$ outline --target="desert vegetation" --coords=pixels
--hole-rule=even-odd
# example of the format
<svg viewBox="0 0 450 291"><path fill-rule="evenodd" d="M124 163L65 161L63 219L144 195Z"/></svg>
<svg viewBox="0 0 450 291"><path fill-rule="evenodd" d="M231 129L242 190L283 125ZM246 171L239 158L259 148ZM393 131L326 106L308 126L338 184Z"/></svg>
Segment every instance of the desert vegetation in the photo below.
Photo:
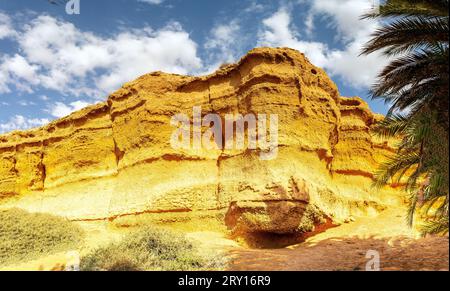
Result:
<svg viewBox="0 0 450 291"><path fill-rule="evenodd" d="M388 158L378 171L375 184L380 187L390 183L401 184L410 195L407 218L409 225L413 224L415 214L420 213L425 222L420 228L423 234L436 233L448 233L449 215L449 170L448 125L449 91L448 68L449 56L448 47L449 35L448 0L388 0L381 8L379 13L364 16L384 19L383 26L373 33L373 38L362 51L366 55L380 50L393 60L379 75L378 82L372 87L372 97L382 99L390 105L390 110L384 121L380 122L374 129L375 133L384 138L396 137L400 140L396 153Z"/></svg>
<svg viewBox="0 0 450 291"><path fill-rule="evenodd" d="M216 254L208 250L202 250L182 235L167 229L147 226L134 231L127 235L121 240L117 242L113 242L106 246L94 250L81 259L81 269L85 271L132 271L155 270L178 271L183 270L187 271L196 270L219 270L223 268L225 262Z"/></svg>
<svg viewBox="0 0 450 291"><path fill-rule="evenodd" d="M4 266L37 259L43 256L60 252L78 249L83 241L83 231L77 226L61 217L47 214L31 213L18 209L10 209L8 210L0 210L0 266Z"/></svg>
<svg viewBox="0 0 450 291"><path fill-rule="evenodd" d="M120 241L113 240L108 244L92 250L86 247L84 230L75 223L54 215L39 213L30 213L24 210L15 208L0 211L0 267L4 267L41 259L48 256L75 250L81 252L81 269L87 271L97 271L101 270L116 271L163 270L219 270L225 268L225 261L214 250L202 250L196 243L185 238L184 232L172 230L151 224L140 225L126 231Z"/></svg>

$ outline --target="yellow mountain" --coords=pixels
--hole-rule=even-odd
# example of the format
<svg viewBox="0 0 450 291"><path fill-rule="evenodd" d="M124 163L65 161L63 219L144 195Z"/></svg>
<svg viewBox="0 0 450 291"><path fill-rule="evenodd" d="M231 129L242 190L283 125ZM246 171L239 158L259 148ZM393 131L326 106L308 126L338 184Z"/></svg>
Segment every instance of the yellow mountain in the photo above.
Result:
<svg viewBox="0 0 450 291"><path fill-rule="evenodd" d="M393 151L389 144L378 140L371 135L370 128L382 117L372 113L363 99L341 97L337 88L323 70L311 64L303 54L288 48L259 48L251 51L236 64L224 66L213 74L201 77L182 76L157 72L145 75L127 84L109 96L107 100L74 113L40 128L0 135L0 209L19 208L32 212L48 213L79 221L112 221L127 217L146 215L157 221L169 212L175 221L198 216L201 220L219 216L224 225L235 231L254 232L291 233L297 231L307 207L313 207L335 222L341 222L359 216L371 216L383 209L402 204L401 192L392 187L377 190L371 186L375 172L384 155ZM171 120L174 115L182 113L193 117L193 106L201 106L203 115L214 113L222 116L233 113L276 114L278 118L278 151L275 160L260 159L261 148L236 150L176 149L171 146L171 137L174 131Z"/></svg>

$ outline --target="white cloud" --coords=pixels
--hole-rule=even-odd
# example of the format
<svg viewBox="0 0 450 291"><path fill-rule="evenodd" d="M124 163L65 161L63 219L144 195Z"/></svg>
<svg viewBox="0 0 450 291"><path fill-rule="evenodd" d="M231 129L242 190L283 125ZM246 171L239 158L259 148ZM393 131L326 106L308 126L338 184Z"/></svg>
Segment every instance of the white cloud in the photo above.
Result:
<svg viewBox="0 0 450 291"><path fill-rule="evenodd" d="M259 3L255 0L253 0L249 6L244 10L244 12L251 13L256 13L264 11L265 7L265 6L260 3Z"/></svg>
<svg viewBox="0 0 450 291"><path fill-rule="evenodd" d="M162 4L165 0L138 0L138 2L149 3L147 4L156 5Z"/></svg>
<svg viewBox="0 0 450 291"><path fill-rule="evenodd" d="M240 26L237 20L232 20L231 22L224 24L219 24L213 27L210 32L210 35L207 39L204 46L207 51L209 51L210 63L213 63L209 66L214 69L224 63L228 63L233 62L239 57L238 54L240 52L238 43L240 43L239 39L241 38Z"/></svg>
<svg viewBox="0 0 450 291"><path fill-rule="evenodd" d="M38 66L34 65L30 65L27 60L23 57L17 54L16 53L13 57L9 58L5 58L5 59L2 65L6 67L8 69L9 73L13 74L18 77L24 80L33 84L36 84L36 71L38 70Z"/></svg>
<svg viewBox="0 0 450 291"><path fill-rule="evenodd" d="M24 100L19 100L17 103L21 106L32 106L36 105L36 103L32 101Z"/></svg>
<svg viewBox="0 0 450 291"><path fill-rule="evenodd" d="M328 24L337 30L336 38L343 44L344 49L330 49L326 43L303 40L295 27L292 26L290 13L283 7L277 12L262 22L266 28L259 33L259 45L282 46L287 46L305 53L312 63L327 70L333 76L338 76L352 87L357 88L367 88L374 82L377 74L387 63L387 59L380 53L375 53L368 56L359 56L363 45L370 39L370 35L379 24L374 20L360 20L360 16L372 8L372 0L301 0L302 3L310 3L311 9L305 21L306 30L309 36L314 32L314 19L319 16L326 17Z"/></svg>
<svg viewBox="0 0 450 291"><path fill-rule="evenodd" d="M310 60L314 64L321 67L325 66L327 63L327 56L326 54L328 50L326 44L318 42L303 41L298 38L298 33L295 28L291 27L291 17L287 9L283 7L269 18L262 20L265 27L265 30L260 31L258 45L263 46L284 46L299 50L304 53Z"/></svg>
<svg viewBox="0 0 450 291"><path fill-rule="evenodd" d="M38 127L48 123L49 121L48 119L42 118L44 119L32 118L27 118L21 115L16 115L12 117L6 122L0 124L0 133L4 133L7 132L14 130L34 128L32 127Z"/></svg>
<svg viewBox="0 0 450 291"><path fill-rule="evenodd" d="M8 84L10 82L9 77L9 75L7 71L2 70L1 65L0 68L0 93L9 93L10 91Z"/></svg>
<svg viewBox="0 0 450 291"><path fill-rule="evenodd" d="M50 103L48 97L40 95L40 99L49 114L54 117L63 117L99 99L104 99L106 95L128 81L148 72L159 70L179 74L211 72L224 63L234 62L250 44L273 46L287 46L304 52L313 63L324 68L333 76L338 76L355 88L370 86L378 70L386 64L386 59L378 53L358 58L361 47L368 39L378 24L374 21L361 21L358 17L371 7L372 0L297 0L303 3L307 3L310 10L303 22L305 29L298 30L293 24L291 13L292 9L282 8L263 20L255 41L251 28L244 27L240 17L245 14L266 11L266 7L255 1L242 14L231 21L219 23L211 29L203 47L205 55L206 70L198 56L198 46L177 21L159 29L148 27L124 30L105 36L79 29L71 23L46 15L37 16L29 22L15 28L9 16L0 12L0 39L9 38L17 43L18 50L0 57L0 93L15 91L33 92L39 89L52 89L63 95L72 95L75 101ZM311 41L317 31L316 25L319 18L336 30L336 41L343 47L331 49L332 42ZM46 119L28 119L20 115L15 115L0 127L2 131L30 127ZM162 4L164 0L139 0L153 5Z"/></svg>
<svg viewBox="0 0 450 291"><path fill-rule="evenodd" d="M120 87L123 83L149 72L159 70L168 72L184 74L201 66L201 61L197 56L197 48L196 44L178 23L172 23L163 28L156 30L146 27L128 32L121 32L109 38L102 37L93 33L79 30L73 24L56 19L50 16L39 16L24 27L17 37L21 55L6 56L0 64L0 78L0 92L6 92L10 91L9 85L13 85L20 90L30 91L34 87L38 85L46 89L52 89L64 94L92 96L103 99L106 94ZM24 79L29 87L23 87L17 79Z"/></svg>
<svg viewBox="0 0 450 291"><path fill-rule="evenodd" d="M11 20L9 16L1 12L0 13L0 40L6 38L15 36L16 32L14 30L12 26Z"/></svg>
<svg viewBox="0 0 450 291"><path fill-rule="evenodd" d="M158 30L147 27L119 32L109 37L100 36L94 33L80 30L72 24L44 14L35 18L15 32L14 39L18 46L18 52L0 57L0 93L23 92L31 93L39 89L51 89L63 94L85 99L73 102L48 104L44 111L57 118L65 116L90 104L99 99L104 99L107 94L118 88L124 83L146 73L159 70L171 73L186 74L201 68L202 63L197 54L197 46L180 24L174 22ZM1 132L31 127L46 119L28 119L20 115L15 115L1 125ZM0 26L2 37L12 33L5 34L4 23L11 27L9 18L0 13ZM16 103L24 107L33 104L26 100L21 100ZM39 99L47 102L49 97L41 95Z"/></svg>
<svg viewBox="0 0 450 291"><path fill-rule="evenodd" d="M65 117L65 116L69 115L73 112L81 109L89 105L90 105L90 103L85 101L80 100L78 101L72 102L69 104L65 104L61 102L57 102L53 104L52 103L46 111L50 113L53 116L57 118Z"/></svg>
<svg viewBox="0 0 450 291"><path fill-rule="evenodd" d="M378 24L375 20L369 21L361 21L360 17L371 9L374 1L372 0L307 0L311 5L311 9L309 13L312 17L323 16L328 17L330 26L336 29L340 38L345 41L351 41L362 37L366 37L372 33Z"/></svg>
<svg viewBox="0 0 450 291"><path fill-rule="evenodd" d="M214 27L211 31L213 38L211 38L206 42L205 47L208 48L216 48L220 47L224 45L230 45L229 43L233 41L237 32L239 31L240 27L236 20L232 20L229 24L221 24Z"/></svg>
<svg viewBox="0 0 450 291"><path fill-rule="evenodd" d="M38 66L30 64L26 59L16 53L14 56L4 55L0 60L0 93L10 92L9 88L8 83L12 84L21 91L25 91L29 93L33 92L31 86L39 84L39 79L36 73L38 69Z"/></svg>
<svg viewBox="0 0 450 291"><path fill-rule="evenodd" d="M371 9L373 4L373 0L316 0L312 2L312 15L317 16L324 15L330 18L330 24L337 29L338 36L345 45L345 49L340 51L333 51L329 56L329 60L326 67L331 74L341 76L346 82L354 87L367 87L374 83L376 76L383 67L387 65L388 59L379 52L366 56L359 56L364 45L371 37L371 35L380 24L375 20L361 20L360 17Z"/></svg>

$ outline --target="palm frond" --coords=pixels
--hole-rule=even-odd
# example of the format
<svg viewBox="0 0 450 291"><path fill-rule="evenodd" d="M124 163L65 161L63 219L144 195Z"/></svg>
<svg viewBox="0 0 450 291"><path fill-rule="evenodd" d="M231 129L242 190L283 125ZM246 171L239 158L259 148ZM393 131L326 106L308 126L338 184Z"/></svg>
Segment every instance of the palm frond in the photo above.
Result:
<svg viewBox="0 0 450 291"><path fill-rule="evenodd" d="M401 135L405 133L406 128L407 128L409 123L408 119L404 116L400 114L389 114L381 121L374 125L371 131L381 138L388 138Z"/></svg>
<svg viewBox="0 0 450 291"><path fill-rule="evenodd" d="M408 225L411 226L414 224L414 219L417 206L418 202L418 197L416 193L412 193L411 195L410 193L410 197L408 201L407 220Z"/></svg>
<svg viewBox="0 0 450 291"><path fill-rule="evenodd" d="M381 50L387 55L395 55L412 51L416 49L427 49L431 48L437 43L448 42L448 32L449 28L448 17L420 16L409 16L397 19L388 24L385 25L378 29L372 34L372 38L363 49L362 54L366 55L376 51Z"/></svg>
<svg viewBox="0 0 450 291"><path fill-rule="evenodd" d="M377 81L371 89L372 98L382 99L391 105L388 114L384 120L374 125L373 132L383 138L400 138L395 154L386 158L385 162L381 164L375 175L374 186L380 187L392 183L399 183L410 196L407 216L408 224L412 226L416 211L421 210L427 223L422 228L423 233L448 233L449 198L449 111L449 65L449 33L448 0L387 0L378 13L364 16L362 18L380 18L385 20L363 49L362 54L369 54L379 50L389 56L397 56L378 76Z"/></svg>
<svg viewBox="0 0 450 291"><path fill-rule="evenodd" d="M442 218L438 220L432 220L428 221L421 226L420 229L422 236L424 236L428 234L437 234L444 235L448 234L449 230L449 220L448 216Z"/></svg>
<svg viewBox="0 0 450 291"><path fill-rule="evenodd" d="M417 152L411 151L413 152L406 152L398 153L390 157L387 157L387 160L379 166L379 169L375 172L374 186L379 188L387 184L394 182L400 182L403 177L400 173L406 173L407 171L414 170L415 167L417 167L420 161L420 156Z"/></svg>

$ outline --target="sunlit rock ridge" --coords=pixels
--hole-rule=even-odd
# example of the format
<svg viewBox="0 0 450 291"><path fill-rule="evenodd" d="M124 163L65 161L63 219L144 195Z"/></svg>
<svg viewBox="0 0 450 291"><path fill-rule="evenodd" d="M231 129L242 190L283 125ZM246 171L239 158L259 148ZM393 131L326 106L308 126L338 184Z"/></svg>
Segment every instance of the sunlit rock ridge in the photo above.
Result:
<svg viewBox="0 0 450 291"><path fill-rule="evenodd" d="M377 189L372 187L373 176L384 155L393 150L388 143L376 140L370 133L370 127L382 117L373 114L363 99L341 97L336 86L323 70L311 64L301 52L285 48L258 48L251 51L236 64L224 66L213 74L201 77L182 76L157 72L145 75L127 84L109 96L106 101L86 108L40 128L0 135L0 208L18 207L34 212L46 212L66 217L72 220L113 220L118 217L148 213L160 214L166 212L178 213L181 218L187 212L223 211L226 215L225 221L230 228L242 228L249 231L264 231L282 233L294 231L307 204L314 204L333 220L342 221L351 216L372 215L383 208L400 203L400 194L392 187ZM201 106L204 114L250 113L279 114L279 151L276 159L265 161L260 159L257 150L178 150L171 147L170 138L175 128L169 123L173 115L183 113L192 116L193 106Z"/></svg>

